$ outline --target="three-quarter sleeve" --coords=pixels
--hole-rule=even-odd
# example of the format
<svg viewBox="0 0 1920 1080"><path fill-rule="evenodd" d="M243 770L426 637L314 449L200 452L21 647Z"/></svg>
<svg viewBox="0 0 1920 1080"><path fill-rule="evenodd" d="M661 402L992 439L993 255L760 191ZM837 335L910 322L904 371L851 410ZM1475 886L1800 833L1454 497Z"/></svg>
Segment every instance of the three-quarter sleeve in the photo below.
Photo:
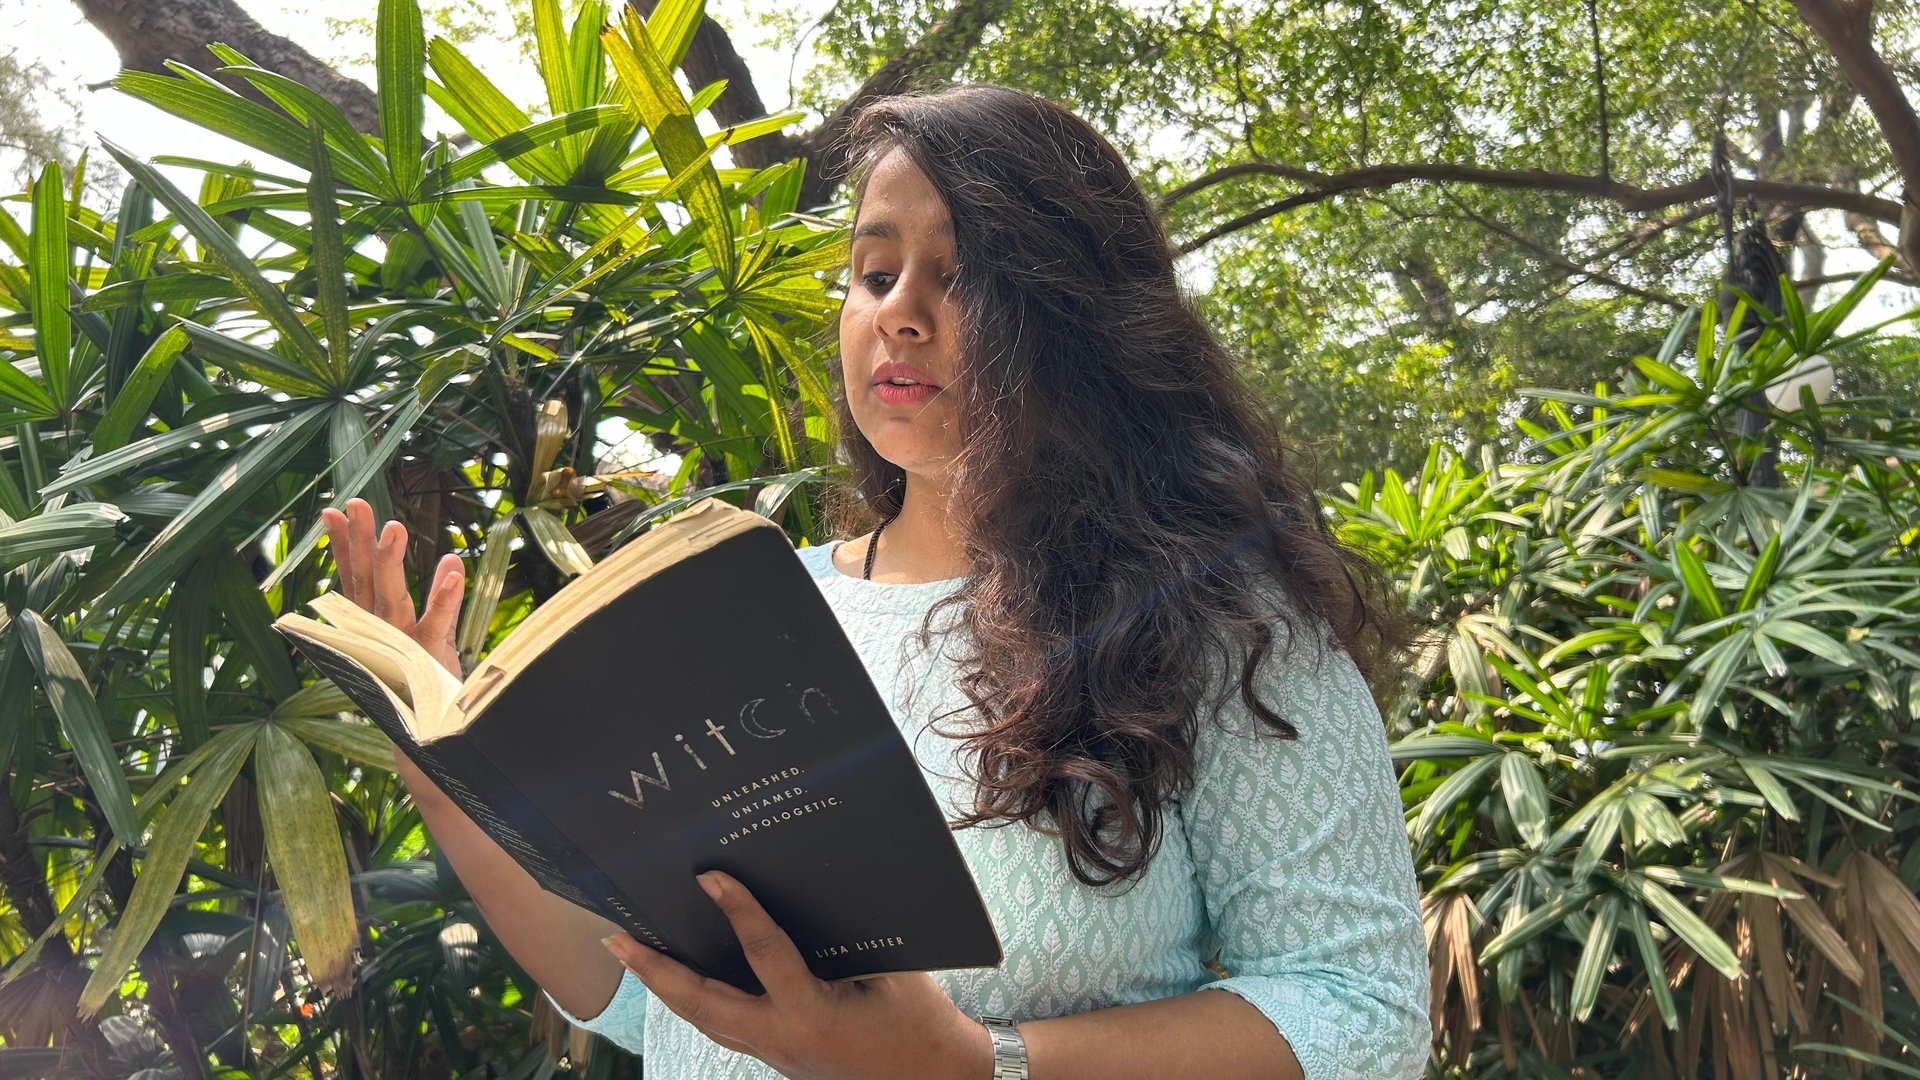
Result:
<svg viewBox="0 0 1920 1080"><path fill-rule="evenodd" d="M555 1010L571 1024L608 1039L630 1053L640 1054L642 1050L647 1005L650 995L645 986L631 971L623 971L621 980L606 1007L594 1017L585 1019L574 1017L548 994L548 1000Z"/></svg>
<svg viewBox="0 0 1920 1080"><path fill-rule="evenodd" d="M1334 644L1323 620L1301 619L1313 627L1286 653L1286 626L1277 624L1275 645L1256 681L1260 699L1299 729L1298 740L1283 740L1245 706L1235 685L1218 718L1202 718L1195 787L1181 803L1181 817L1227 977L1203 987L1233 992L1255 1006L1286 1038L1309 1080L1383 1080L1421 1076L1431 1048L1427 952L1419 910L1417 883L1381 715L1352 659Z"/></svg>

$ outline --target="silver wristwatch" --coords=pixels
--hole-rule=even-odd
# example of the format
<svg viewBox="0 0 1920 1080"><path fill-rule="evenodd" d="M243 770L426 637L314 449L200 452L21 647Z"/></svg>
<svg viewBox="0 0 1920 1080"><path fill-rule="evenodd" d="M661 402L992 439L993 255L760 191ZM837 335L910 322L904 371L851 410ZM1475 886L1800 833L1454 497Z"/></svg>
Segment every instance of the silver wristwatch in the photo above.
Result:
<svg viewBox="0 0 1920 1080"><path fill-rule="evenodd" d="M982 1015L977 1018L984 1024L992 1040L994 1055L994 1069L991 1080L1030 1080L1028 1058L1024 1040L1013 1020L1003 1017Z"/></svg>

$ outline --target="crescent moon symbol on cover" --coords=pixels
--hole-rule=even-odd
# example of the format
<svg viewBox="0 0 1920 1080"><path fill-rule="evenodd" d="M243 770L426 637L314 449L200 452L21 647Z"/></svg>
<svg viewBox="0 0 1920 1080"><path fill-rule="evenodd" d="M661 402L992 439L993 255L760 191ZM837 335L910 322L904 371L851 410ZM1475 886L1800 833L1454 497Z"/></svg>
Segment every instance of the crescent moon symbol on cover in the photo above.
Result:
<svg viewBox="0 0 1920 1080"><path fill-rule="evenodd" d="M765 702L765 698L756 698L746 704L740 711L739 722L743 730L752 736L763 739L770 739L786 733L786 728L767 729L756 720L757 708Z"/></svg>

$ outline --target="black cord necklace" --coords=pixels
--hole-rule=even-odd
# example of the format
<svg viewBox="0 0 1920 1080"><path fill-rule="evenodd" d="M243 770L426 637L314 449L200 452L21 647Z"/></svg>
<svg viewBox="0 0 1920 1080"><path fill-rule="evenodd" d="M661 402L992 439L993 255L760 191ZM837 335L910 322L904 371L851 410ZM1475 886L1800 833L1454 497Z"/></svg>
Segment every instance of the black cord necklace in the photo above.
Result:
<svg viewBox="0 0 1920 1080"><path fill-rule="evenodd" d="M872 532L865 558L865 564L863 572L863 579L871 580L871 572L880 534L889 523L898 515L898 510L887 518Z"/></svg>

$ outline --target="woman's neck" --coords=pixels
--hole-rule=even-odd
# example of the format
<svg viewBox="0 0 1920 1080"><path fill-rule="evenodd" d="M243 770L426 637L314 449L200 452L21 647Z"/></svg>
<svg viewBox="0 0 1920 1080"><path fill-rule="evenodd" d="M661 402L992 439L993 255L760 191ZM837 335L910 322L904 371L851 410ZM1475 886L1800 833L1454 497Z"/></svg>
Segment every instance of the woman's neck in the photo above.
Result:
<svg viewBox="0 0 1920 1080"><path fill-rule="evenodd" d="M949 512L951 503L946 491L929 478L909 474L900 512L882 531L871 577L875 582L903 584L939 581L966 576L971 570L957 526ZM842 547L858 576L865 563L872 532Z"/></svg>

